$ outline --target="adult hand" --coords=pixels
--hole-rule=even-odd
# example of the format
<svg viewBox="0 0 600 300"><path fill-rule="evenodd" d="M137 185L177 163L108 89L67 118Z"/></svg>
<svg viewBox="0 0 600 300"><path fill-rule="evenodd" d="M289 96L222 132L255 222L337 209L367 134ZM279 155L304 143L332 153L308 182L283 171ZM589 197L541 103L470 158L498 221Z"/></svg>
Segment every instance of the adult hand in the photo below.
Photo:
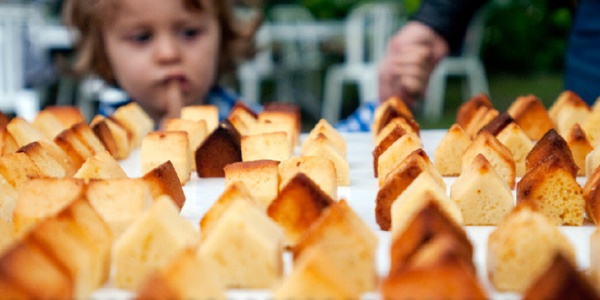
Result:
<svg viewBox="0 0 600 300"><path fill-rule="evenodd" d="M379 91L380 101L384 101L393 96L400 96L409 106L413 107L417 99L421 98L424 94L428 83L429 77L435 66L440 60L448 54L448 45L444 38L439 35L428 26L423 23L416 21L410 21L404 26L390 39L387 52L384 57L379 67Z"/></svg>

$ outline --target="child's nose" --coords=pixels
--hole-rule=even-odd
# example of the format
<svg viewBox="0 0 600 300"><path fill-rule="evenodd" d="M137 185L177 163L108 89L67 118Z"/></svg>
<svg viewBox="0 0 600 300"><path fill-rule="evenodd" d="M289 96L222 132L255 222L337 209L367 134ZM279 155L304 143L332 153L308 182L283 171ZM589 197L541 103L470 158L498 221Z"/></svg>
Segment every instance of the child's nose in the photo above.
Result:
<svg viewBox="0 0 600 300"><path fill-rule="evenodd" d="M158 41L156 46L155 55L157 61L161 63L170 63L178 61L180 58L181 51L180 46L175 37L167 36L162 36Z"/></svg>

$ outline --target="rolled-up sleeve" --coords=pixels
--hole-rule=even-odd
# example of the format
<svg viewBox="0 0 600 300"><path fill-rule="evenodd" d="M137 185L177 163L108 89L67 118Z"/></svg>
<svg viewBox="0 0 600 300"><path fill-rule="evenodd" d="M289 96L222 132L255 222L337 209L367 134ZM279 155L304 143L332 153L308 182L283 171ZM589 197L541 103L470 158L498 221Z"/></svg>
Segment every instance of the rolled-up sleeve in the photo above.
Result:
<svg viewBox="0 0 600 300"><path fill-rule="evenodd" d="M486 0L423 0L419 9L412 19L423 23L429 26L440 35L445 38L449 45L451 52L455 53L460 50L468 26L476 11L489 1Z"/></svg>

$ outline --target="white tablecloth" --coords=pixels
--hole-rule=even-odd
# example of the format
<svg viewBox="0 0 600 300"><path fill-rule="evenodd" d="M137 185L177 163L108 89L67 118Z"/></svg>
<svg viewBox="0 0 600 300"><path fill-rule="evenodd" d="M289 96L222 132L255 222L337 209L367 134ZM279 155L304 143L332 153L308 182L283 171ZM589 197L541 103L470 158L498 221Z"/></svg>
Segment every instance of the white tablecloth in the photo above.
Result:
<svg viewBox="0 0 600 300"><path fill-rule="evenodd" d="M339 187L339 196L345 198L351 206L376 234L379 238L379 249L377 257L377 270L382 277L388 273L389 261L390 233L379 230L374 213L375 200L378 189L378 181L373 175L373 166L372 151L374 147L371 133L345 134L348 147L348 160L350 167L351 183L350 187ZM224 182L223 178L213 179L199 179L194 173L191 180L183 187L187 200L180 214L197 226L201 217L224 190ZM474 258L481 281L492 299L520 299L519 295L506 293L502 294L496 293L487 279L485 263L485 254L488 235L496 228L492 226L465 226L466 230L475 248ZM577 250L576 258L580 268L585 269L589 267L589 237L595 228L591 223L580 227L561 227L562 231L571 241ZM420 133L424 149L432 160L435 149L446 132L445 130L424 130ZM130 177L137 177L141 176L139 148L127 159L120 163ZM270 291L259 291L233 290L228 293L231 299L269 299ZM130 293L110 288L110 284L105 288L98 291L94 294L94 299L106 299L125 298L130 297ZM378 292L364 294L362 299L380 299ZM448 190L456 178L445 178ZM291 264L290 258L286 255L284 259L288 272Z"/></svg>

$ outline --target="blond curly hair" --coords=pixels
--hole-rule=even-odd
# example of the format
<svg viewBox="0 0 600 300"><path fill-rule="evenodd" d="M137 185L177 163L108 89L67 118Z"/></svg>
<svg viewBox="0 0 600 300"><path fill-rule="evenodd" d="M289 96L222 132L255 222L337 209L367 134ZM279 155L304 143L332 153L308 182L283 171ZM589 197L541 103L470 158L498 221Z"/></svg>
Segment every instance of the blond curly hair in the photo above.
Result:
<svg viewBox="0 0 600 300"><path fill-rule="evenodd" d="M101 76L107 82L115 84L115 78L108 59L102 35L102 29L106 22L110 22L110 18L119 7L120 0L65 0L63 10L63 22L73 30L76 37L76 45L77 55L75 63L71 67L75 73L81 75L91 73ZM254 37L263 17L259 15L255 19L248 21L242 21L236 18L233 5L230 0L211 0L221 31L221 35L219 48L221 53L218 66L218 78L235 71L238 65L244 61L253 57L256 51ZM202 0L182 0L186 9L200 12L206 9Z"/></svg>

